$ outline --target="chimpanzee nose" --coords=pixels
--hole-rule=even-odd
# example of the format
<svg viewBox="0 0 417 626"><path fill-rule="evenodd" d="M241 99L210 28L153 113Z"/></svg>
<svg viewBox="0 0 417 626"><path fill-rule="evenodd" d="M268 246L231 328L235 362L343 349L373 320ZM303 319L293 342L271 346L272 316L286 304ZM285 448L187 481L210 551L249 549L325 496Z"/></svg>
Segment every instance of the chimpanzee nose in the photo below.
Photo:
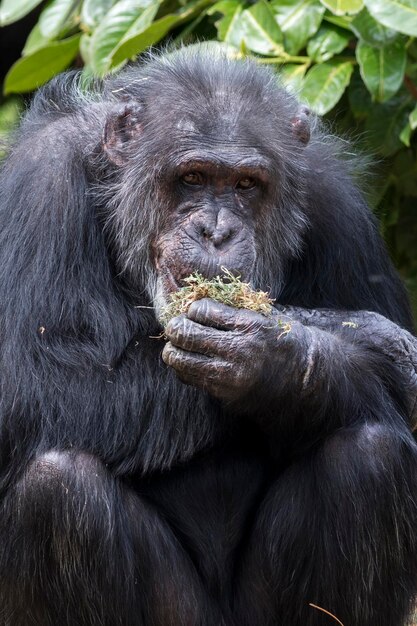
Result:
<svg viewBox="0 0 417 626"><path fill-rule="evenodd" d="M217 248L221 247L222 244L232 238L233 232L231 227L227 225L223 225L221 226L217 226L213 228L206 226L202 227L201 233L203 238L213 244Z"/></svg>

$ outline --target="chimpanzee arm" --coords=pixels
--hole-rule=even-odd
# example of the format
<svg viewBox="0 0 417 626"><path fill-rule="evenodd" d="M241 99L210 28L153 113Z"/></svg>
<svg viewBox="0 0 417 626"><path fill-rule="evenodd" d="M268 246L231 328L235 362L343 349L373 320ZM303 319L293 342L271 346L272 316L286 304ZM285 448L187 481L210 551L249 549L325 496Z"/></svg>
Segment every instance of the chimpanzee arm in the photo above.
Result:
<svg viewBox="0 0 417 626"><path fill-rule="evenodd" d="M345 340L368 345L370 349L381 353L391 361L400 371L402 375L403 390L409 419L413 429L417 427L417 339L410 333L388 319L377 313L369 311L343 311L324 309L307 309L289 306L282 309L281 313L308 326L315 327L328 332L337 334L342 332Z"/></svg>
<svg viewBox="0 0 417 626"><path fill-rule="evenodd" d="M381 316L365 312L353 313L326 311L309 311L290 307L281 312L275 311L271 318L245 310L236 310L211 300L201 300L191 305L187 317L181 316L171 321L167 328L168 343L164 351L164 360L175 369L183 381L203 388L226 402L231 409L252 414L263 423L268 432L310 437L317 433L321 435L360 420L390 420L390 414L398 416L398 411L411 420L415 418L417 342L409 333Z"/></svg>

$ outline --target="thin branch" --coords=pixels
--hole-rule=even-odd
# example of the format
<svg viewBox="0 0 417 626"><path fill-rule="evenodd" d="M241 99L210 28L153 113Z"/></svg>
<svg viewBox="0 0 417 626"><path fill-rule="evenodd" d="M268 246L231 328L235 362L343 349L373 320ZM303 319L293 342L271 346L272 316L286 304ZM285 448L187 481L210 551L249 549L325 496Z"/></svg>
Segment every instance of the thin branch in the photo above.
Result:
<svg viewBox="0 0 417 626"><path fill-rule="evenodd" d="M321 607L312 603L309 603L309 607L310 606L326 614L335 620L340 626L344 626L342 622L334 615L332 613Z"/></svg>

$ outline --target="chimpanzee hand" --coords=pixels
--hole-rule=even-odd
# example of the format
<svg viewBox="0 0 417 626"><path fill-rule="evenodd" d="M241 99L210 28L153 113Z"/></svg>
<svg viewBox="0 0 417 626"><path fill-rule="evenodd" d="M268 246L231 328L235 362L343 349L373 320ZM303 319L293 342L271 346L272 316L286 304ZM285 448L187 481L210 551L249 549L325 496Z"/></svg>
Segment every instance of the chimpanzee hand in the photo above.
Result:
<svg viewBox="0 0 417 626"><path fill-rule="evenodd" d="M243 309L236 309L210 299L203 299L193 303L190 307L187 315L181 315L171 320L166 328L166 335L169 340L163 351L163 361L175 369L180 379L185 383L200 387L217 397L232 402L240 399L252 392L255 387L259 388L264 400L268 390L277 394L277 377L281 386L290 378L300 349L300 344L307 344L305 335L310 335L311 331L298 322L287 324L283 317L276 311L269 317ZM274 380L273 389L268 385L270 380Z"/></svg>
<svg viewBox="0 0 417 626"><path fill-rule="evenodd" d="M170 321L166 330L169 341L163 351L163 360L175 369L182 382L200 387L215 396L251 411L255 407L259 412L259 401L264 409L269 402L285 398L285 407L307 408L311 418L319 413L324 421L329 422L328 412L340 415L344 412L353 418L361 404L360 399L367 390L360 390L365 381L370 381L370 368L373 363L375 380L382 376L388 362L395 358L395 365L403 380L402 390L406 390L407 417L414 426L417 419L417 340L406 331L376 313L319 310L311 311L287 306L284 313L274 310L272 316L268 317L246 310L232 308L213 300L203 299L192 304L187 315L181 315ZM340 407L342 388L348 388L351 404Z"/></svg>

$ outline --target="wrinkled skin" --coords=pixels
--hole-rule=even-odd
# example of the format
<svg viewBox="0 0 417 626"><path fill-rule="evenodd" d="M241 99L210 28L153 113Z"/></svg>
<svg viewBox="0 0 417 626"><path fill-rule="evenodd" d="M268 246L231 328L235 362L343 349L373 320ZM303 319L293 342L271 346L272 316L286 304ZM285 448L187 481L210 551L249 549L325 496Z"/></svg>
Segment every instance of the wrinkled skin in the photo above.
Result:
<svg viewBox="0 0 417 626"><path fill-rule="evenodd" d="M286 333L280 328L278 316L269 318L248 310L236 310L213 300L203 299L192 304L187 314L172 319L166 329L166 335L169 340L163 351L163 360L176 370L180 379L187 384L199 386L216 397L229 402L236 402L256 390L260 397L264 395L264 382L266 370L268 366L274 371L280 371L291 358L291 341L280 341Z"/></svg>
<svg viewBox="0 0 417 626"><path fill-rule="evenodd" d="M406 399L411 423L416 425L417 375L417 340L411 334L379 315L371 312L340 312L324 310L311 311L288 306L280 312L275 309L270 317L251 311L234 309L219 302L203 299L192 304L187 313L171 320L165 330L168 342L163 351L163 360L173 368L184 383L197 386L228 403L238 403L251 395L255 406L260 402L275 402L296 393L300 402L310 396L334 367L341 368L351 339L363 342L390 357L401 370L409 382ZM271 380L280 382L271 385Z"/></svg>

